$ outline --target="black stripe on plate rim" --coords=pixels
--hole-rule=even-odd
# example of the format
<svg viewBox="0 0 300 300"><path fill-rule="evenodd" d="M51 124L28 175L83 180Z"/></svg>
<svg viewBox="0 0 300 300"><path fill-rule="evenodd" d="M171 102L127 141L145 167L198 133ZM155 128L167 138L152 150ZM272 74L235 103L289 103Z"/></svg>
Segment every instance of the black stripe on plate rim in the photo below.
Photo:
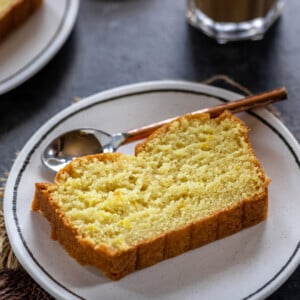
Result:
<svg viewBox="0 0 300 300"><path fill-rule="evenodd" d="M212 97L223 102L229 102L229 100L207 93L188 90L182 88L174 89L176 88L168 89L152 89L150 90L146 90L138 92L134 92L120 95L102 100L96 101L90 104L80 108L74 111L61 119L44 134L41 137L30 150L20 169L15 182L13 190L13 194L12 209L15 225L21 241L28 254L31 258L44 274L56 284L66 291L79 299L85 299L75 293L59 282L52 276L45 269L35 258L29 248L27 243L24 238L19 222L17 214L17 204L18 188L24 172L29 163L32 156L43 140L59 125L71 117L83 111L95 106L100 105L106 102L117 100L128 97L152 93L186 93ZM246 300L250 299L258 294L271 284L274 280L278 278L282 272L286 269L298 252L300 247L300 241L299 241L284 265L281 268L275 275L258 289L242 299ZM250 114L272 130L284 143L294 158L297 165L300 171L300 161L293 148L279 131L264 119L252 111L247 111L246 113Z"/></svg>

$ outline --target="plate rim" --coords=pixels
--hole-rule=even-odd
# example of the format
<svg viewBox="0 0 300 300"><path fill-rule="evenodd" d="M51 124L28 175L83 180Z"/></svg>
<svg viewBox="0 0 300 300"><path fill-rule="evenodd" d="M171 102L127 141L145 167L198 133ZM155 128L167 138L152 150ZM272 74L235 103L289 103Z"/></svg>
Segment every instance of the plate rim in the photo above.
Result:
<svg viewBox="0 0 300 300"><path fill-rule="evenodd" d="M6 77L0 81L0 95L8 92L19 86L26 81L32 77L37 73L54 57L64 44L71 32L75 24L78 15L80 0L66 0L66 5L62 17L59 21L59 25L57 29L53 35L49 39L47 43L42 50L38 52L35 56L28 61L26 63L21 69L17 69L14 73ZM46 3L43 4L46 6ZM44 0L45 2L48 0Z"/></svg>
<svg viewBox="0 0 300 300"><path fill-rule="evenodd" d="M234 100L243 96L239 94L217 87L204 84L177 80L164 80L160 81L151 81L117 87L97 93L83 99L79 102L60 111L47 121L44 125L40 127L23 147L20 153L27 152L28 157L28 148L30 145L31 151L36 145L37 136L42 141L46 135L50 133L60 122L64 122L65 118L73 115L85 108L102 103L106 101L116 100L123 97L127 97L133 94L145 94L145 93L166 91L172 92L177 91L182 93L191 92L203 95L211 96L224 102ZM289 277L298 266L300 262L300 240L282 269L256 291L243 299L260 299L269 295L280 287ZM256 117L270 127L270 124L263 118L267 116L274 127L271 128L284 142L295 159L300 170L300 147L298 142L281 120L265 109L246 112ZM10 241L13 249L17 257L20 262L35 281L51 294L57 297L64 299L62 294L56 291L49 290L49 285L33 272L32 268L28 262L24 261L22 256L13 238L13 232L12 227L9 223L9 217L6 216L12 209L7 197L6 189L5 189L3 201L4 207L4 217L8 235ZM24 159L19 154L11 169L12 171L17 167L20 162L24 163ZM10 183L15 175L15 172L11 172L6 183ZM83 299L67 289L65 290L77 298ZM54 280L50 276L49 280ZM58 284L55 280L53 284Z"/></svg>

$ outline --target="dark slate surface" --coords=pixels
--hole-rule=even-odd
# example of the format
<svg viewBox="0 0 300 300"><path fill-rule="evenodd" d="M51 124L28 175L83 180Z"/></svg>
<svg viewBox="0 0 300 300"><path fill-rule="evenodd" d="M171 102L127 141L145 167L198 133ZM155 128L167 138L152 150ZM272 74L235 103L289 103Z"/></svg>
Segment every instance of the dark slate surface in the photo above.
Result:
<svg viewBox="0 0 300 300"><path fill-rule="evenodd" d="M163 0L142 1L138 0L82 0L78 19L73 31L65 44L55 57L35 76L14 90L0 96L0 171L9 170L17 152L40 126L57 112L71 104L73 97L84 97L97 92L122 85L152 80L171 79L180 79L200 82L216 74L225 74L256 93L284 85L288 89L289 101L275 105L286 125L299 141L300 137L300 38L300 24L299 19L300 1L296 0L287 1L283 16L269 31L264 40L253 42L248 41L223 45L219 45L196 30L187 25L185 21L185 1ZM274 300L300 299L300 269L299 267L284 285L267 299Z"/></svg>

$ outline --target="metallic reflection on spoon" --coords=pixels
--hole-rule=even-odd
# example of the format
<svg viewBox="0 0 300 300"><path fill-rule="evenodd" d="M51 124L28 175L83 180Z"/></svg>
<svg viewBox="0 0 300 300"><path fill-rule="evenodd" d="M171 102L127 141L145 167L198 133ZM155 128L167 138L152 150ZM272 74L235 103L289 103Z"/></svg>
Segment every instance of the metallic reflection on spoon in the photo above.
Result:
<svg viewBox="0 0 300 300"><path fill-rule="evenodd" d="M70 162L75 157L93 154L114 152L126 139L126 133L123 133L111 135L103 131L92 129L80 129L71 131L65 133L53 140L45 149L41 156L43 164L48 168L56 172Z"/></svg>

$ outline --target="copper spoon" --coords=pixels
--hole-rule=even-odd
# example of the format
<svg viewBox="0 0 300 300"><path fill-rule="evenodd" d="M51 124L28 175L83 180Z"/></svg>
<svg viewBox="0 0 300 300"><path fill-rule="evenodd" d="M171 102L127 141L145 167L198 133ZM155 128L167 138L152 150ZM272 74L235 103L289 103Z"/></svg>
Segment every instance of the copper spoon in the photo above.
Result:
<svg viewBox="0 0 300 300"><path fill-rule="evenodd" d="M177 118L179 116L172 118L123 133L109 134L100 130L94 129L79 129L67 132L54 139L44 150L42 153L42 163L48 168L56 172L59 170L76 157L92 154L114 152L122 145L148 137L153 132L160 127ZM225 109L235 113L267 105L274 102L286 99L288 95L284 87L280 88L263 93L238 100L215 106L198 110L190 113L192 115L202 113L208 113L213 117L220 115Z"/></svg>

